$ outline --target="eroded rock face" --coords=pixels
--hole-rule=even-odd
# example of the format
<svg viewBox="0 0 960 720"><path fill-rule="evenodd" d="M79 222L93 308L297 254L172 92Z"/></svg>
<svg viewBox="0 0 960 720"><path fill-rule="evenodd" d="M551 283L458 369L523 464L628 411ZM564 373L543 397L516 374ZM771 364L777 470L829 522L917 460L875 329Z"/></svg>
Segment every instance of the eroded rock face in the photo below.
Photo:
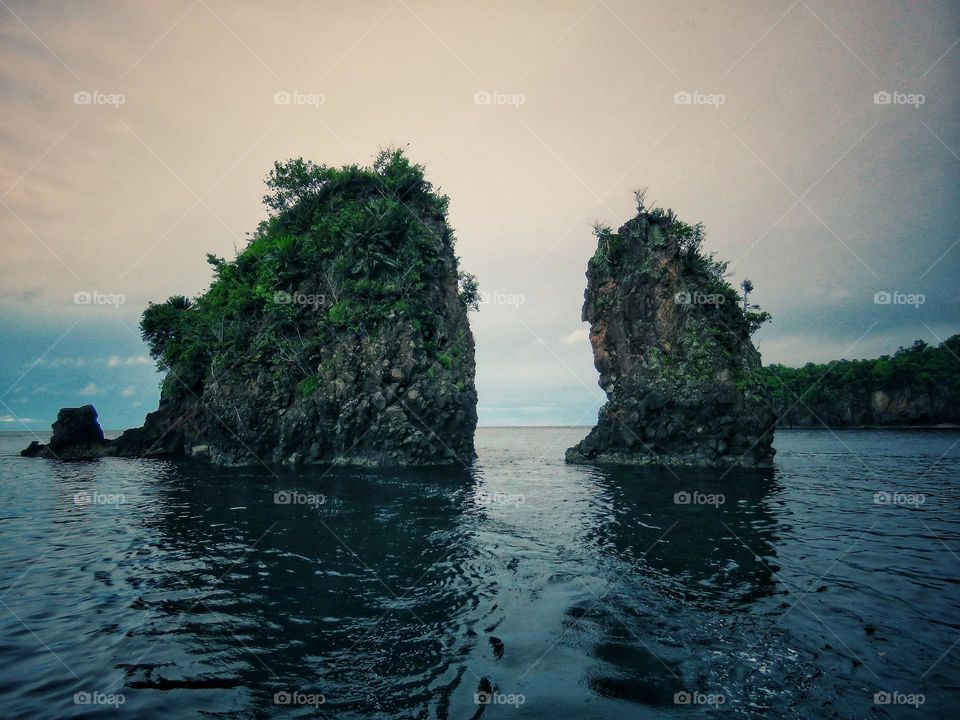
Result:
<svg viewBox="0 0 960 720"><path fill-rule="evenodd" d="M449 302L446 334L437 350L410 324L399 320L395 326L382 328L375 337L347 333L321 351L313 382L289 381L280 365L243 364L214 370L200 393L173 387L155 412L148 415L143 427L124 433L116 442L122 454L186 455L224 465L341 463L370 466L470 463L474 456L473 438L477 421L473 338L455 286L438 290L434 302Z"/></svg>
<svg viewBox="0 0 960 720"><path fill-rule="evenodd" d="M101 456L109 451L110 441L104 440L103 432L98 420L98 413L93 405L88 404L77 408L62 408L58 413L57 419L52 425L53 434L49 443L42 444L34 440L20 455L31 457L35 456L54 457L62 459L75 459Z"/></svg>
<svg viewBox="0 0 960 720"><path fill-rule="evenodd" d="M828 401L804 398L804 403L775 401L774 406L779 418L779 425L789 427L934 427L938 425L953 426L960 424L960 414L956 402L957 392L955 387L933 385L926 387L913 387L878 389L871 391L851 390Z"/></svg>
<svg viewBox="0 0 960 720"><path fill-rule="evenodd" d="M700 253L701 230L678 221L670 212L643 210L615 233L605 230L598 231L599 248L589 263L582 319L590 323L590 339L600 384L609 399L600 411L597 424L585 439L565 453L567 462L634 463L662 463L668 465L766 467L773 461L772 434L776 419L760 374L760 356L750 340L751 325L757 315L744 308L738 293L723 279L723 265Z"/></svg>
<svg viewBox="0 0 960 720"><path fill-rule="evenodd" d="M852 360L840 359L821 364L807 363L797 369L777 364L763 367L768 377L779 425L789 427L861 427L894 428L905 427L950 429L960 425L960 363L957 359L960 348L960 335L955 335L933 346L919 339L910 345L876 358Z"/></svg>
<svg viewBox="0 0 960 720"><path fill-rule="evenodd" d="M54 449L70 445L103 441L104 435L98 421L98 414L92 403L78 408L63 408L58 413L57 419L52 425L53 434L49 445Z"/></svg>

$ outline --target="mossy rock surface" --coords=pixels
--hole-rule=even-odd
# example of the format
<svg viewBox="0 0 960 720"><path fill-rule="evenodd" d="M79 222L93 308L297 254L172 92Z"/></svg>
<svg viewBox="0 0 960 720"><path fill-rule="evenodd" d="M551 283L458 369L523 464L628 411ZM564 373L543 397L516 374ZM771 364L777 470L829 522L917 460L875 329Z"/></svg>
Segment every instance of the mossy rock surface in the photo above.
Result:
<svg viewBox="0 0 960 720"><path fill-rule="evenodd" d="M153 355L166 372L159 409L147 417L144 427L126 432L116 443L117 454L189 454L227 465L342 462L366 466L471 463L476 423L475 350L467 312L477 304L476 280L459 269L454 234L447 221L448 198L435 191L422 170L398 151L384 151L371 166L333 168L299 160L276 164L267 182L269 217L232 261L209 256L215 276L208 290L194 300L178 296L146 308L141 327Z"/></svg>
<svg viewBox="0 0 960 720"><path fill-rule="evenodd" d="M589 436L565 453L568 463L658 464L682 466L725 466L766 467L772 465L774 416L769 390L762 372L760 357L750 338L758 317L724 278L726 265L702 253L703 228L682 223L670 211L641 209L639 214L616 231L598 228L598 249L589 262L582 319L590 323L590 338L600 385L608 397Z"/></svg>

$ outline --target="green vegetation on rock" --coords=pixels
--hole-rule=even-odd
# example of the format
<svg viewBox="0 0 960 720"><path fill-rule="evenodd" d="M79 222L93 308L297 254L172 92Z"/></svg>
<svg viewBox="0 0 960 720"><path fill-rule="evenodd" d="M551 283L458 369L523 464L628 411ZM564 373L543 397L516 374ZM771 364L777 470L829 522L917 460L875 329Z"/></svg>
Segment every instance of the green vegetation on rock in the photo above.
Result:
<svg viewBox="0 0 960 720"><path fill-rule="evenodd" d="M141 322L143 337L161 369L175 369L177 380L192 391L200 391L213 358L227 364L247 361L252 346L261 356L280 348L288 354L292 368L307 374L320 358L322 348L342 330L375 335L382 326L404 320L414 323L429 340L444 321L441 309L419 301L431 286L453 282L460 283L463 306L476 309L479 294L475 277L452 268L446 260L456 241L446 221L449 198L436 193L419 166L410 163L400 150L382 151L371 168L352 166L334 168L298 159L276 164L266 183L270 192L263 198L271 216L261 223L248 244L232 261L208 255L215 276L208 291L192 301L180 296L147 307ZM313 333L308 338L299 332L307 317ZM324 313L326 322L317 322L317 311ZM322 267L321 283L312 276Z"/></svg>
<svg viewBox="0 0 960 720"><path fill-rule="evenodd" d="M765 381L772 396L777 415L784 416L782 422L789 425L833 426L955 423L960 422L960 335L954 335L935 347L917 339L910 347L900 347L895 354L872 359L832 361L824 364L808 363L799 369L777 364L764 367Z"/></svg>
<svg viewBox="0 0 960 720"><path fill-rule="evenodd" d="M660 463L671 465L728 465L769 466L773 455L771 431L774 423L769 394L760 371L760 357L749 337L769 316L748 298L754 286L745 280L742 297L727 280L727 263L703 251L705 233L702 224L687 225L670 210L646 207L644 193L637 192L637 215L615 231L604 225L594 226L598 246L587 267L587 286L582 316L589 324L595 364L608 401L600 410L597 425L581 443L566 452L569 462Z"/></svg>
<svg viewBox="0 0 960 720"><path fill-rule="evenodd" d="M146 309L141 320L142 335L159 367L166 371L159 412L149 415L146 427L128 436L132 447L177 427L163 443L173 453L190 446L208 447L215 461L246 464L265 456L275 462L324 462L332 460L371 464L450 462L472 457L475 422L474 347L466 312L479 306L477 279L459 269L454 233L447 222L449 199L425 180L424 167L411 163L399 149L381 151L369 168L355 165L336 168L299 159L276 163L266 181L268 216L233 260L207 255L214 277L207 291L192 300L178 295Z"/></svg>

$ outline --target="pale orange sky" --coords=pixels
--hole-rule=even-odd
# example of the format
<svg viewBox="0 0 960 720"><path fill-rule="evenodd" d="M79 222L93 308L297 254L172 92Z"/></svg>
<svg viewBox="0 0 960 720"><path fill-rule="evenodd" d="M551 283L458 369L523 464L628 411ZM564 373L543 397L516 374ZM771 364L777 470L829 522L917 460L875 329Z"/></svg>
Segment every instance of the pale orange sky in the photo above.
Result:
<svg viewBox="0 0 960 720"><path fill-rule="evenodd" d="M262 217L263 179L274 160L299 155L330 164L367 163L381 145L403 145L450 197L463 264L497 300L474 315L482 422L592 422L601 399L580 314L586 262L595 247L590 228L595 219L617 226L632 215L632 189L647 185L650 198L708 227L708 248L732 262L733 279L753 278L756 298L775 318L757 337L766 363L881 354L921 336L931 343L960 330L957 282L960 254L958 85L960 11L954 2L626 2L622 0L535 2L232 2L220 1L48 3L0 2L0 159L0 291L8 344L30 330L94 343L115 320L134 328L146 301L202 291L210 277L204 254L231 255ZM83 290L124 295L120 309L75 306L72 295ZM882 290L925 294L922 307L877 306L872 296ZM0 376L18 377L21 358L0 357ZM902 93L890 104L876 104L876 92ZM149 368L132 364L148 384L156 383ZM294 93L292 104L276 104L275 93ZM81 387L110 381L77 375ZM91 93L92 103L76 104L75 93Z"/></svg>

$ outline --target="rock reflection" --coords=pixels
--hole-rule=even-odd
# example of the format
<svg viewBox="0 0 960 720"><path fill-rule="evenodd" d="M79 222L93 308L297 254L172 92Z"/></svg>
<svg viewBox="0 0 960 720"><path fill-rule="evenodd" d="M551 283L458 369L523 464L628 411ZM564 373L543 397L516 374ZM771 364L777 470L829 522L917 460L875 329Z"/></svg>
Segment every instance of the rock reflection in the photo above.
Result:
<svg viewBox="0 0 960 720"><path fill-rule="evenodd" d="M493 595L491 575L475 555L474 530L462 515L474 493L475 476L469 471L449 468L379 471L333 468L278 472L222 469L181 464L157 488L156 509L148 521L155 526L157 542L176 563L151 576L148 589L137 601L152 617L137 633L156 636L151 667L141 667L131 658L127 687L157 689L207 685L214 680L246 688L255 707L270 713L276 692L322 693L326 701L320 710L391 714L426 704L435 694L434 684L453 681L464 669L453 667L466 653L481 617L477 610L484 595ZM303 687L305 678L316 679L310 687Z"/></svg>
<svg viewBox="0 0 960 720"><path fill-rule="evenodd" d="M588 683L598 695L654 706L674 706L679 693L711 690L705 658L721 658L732 631L723 620L760 598L778 593L774 545L777 520L771 509L771 497L779 491L774 471L738 471L620 467L599 467L590 471L597 488L595 523L587 532L586 541L598 549L598 572L608 580L607 592L589 602L576 604L567 611L586 636L597 638L592 652L597 664L588 671Z"/></svg>
<svg viewBox="0 0 960 720"><path fill-rule="evenodd" d="M709 605L711 609L732 609L773 593L777 590L775 549L777 520L771 509L773 496L780 490L774 470L709 470L617 467L595 469L595 480L604 493L610 514L593 529L590 541L631 567L662 592L677 599Z"/></svg>

